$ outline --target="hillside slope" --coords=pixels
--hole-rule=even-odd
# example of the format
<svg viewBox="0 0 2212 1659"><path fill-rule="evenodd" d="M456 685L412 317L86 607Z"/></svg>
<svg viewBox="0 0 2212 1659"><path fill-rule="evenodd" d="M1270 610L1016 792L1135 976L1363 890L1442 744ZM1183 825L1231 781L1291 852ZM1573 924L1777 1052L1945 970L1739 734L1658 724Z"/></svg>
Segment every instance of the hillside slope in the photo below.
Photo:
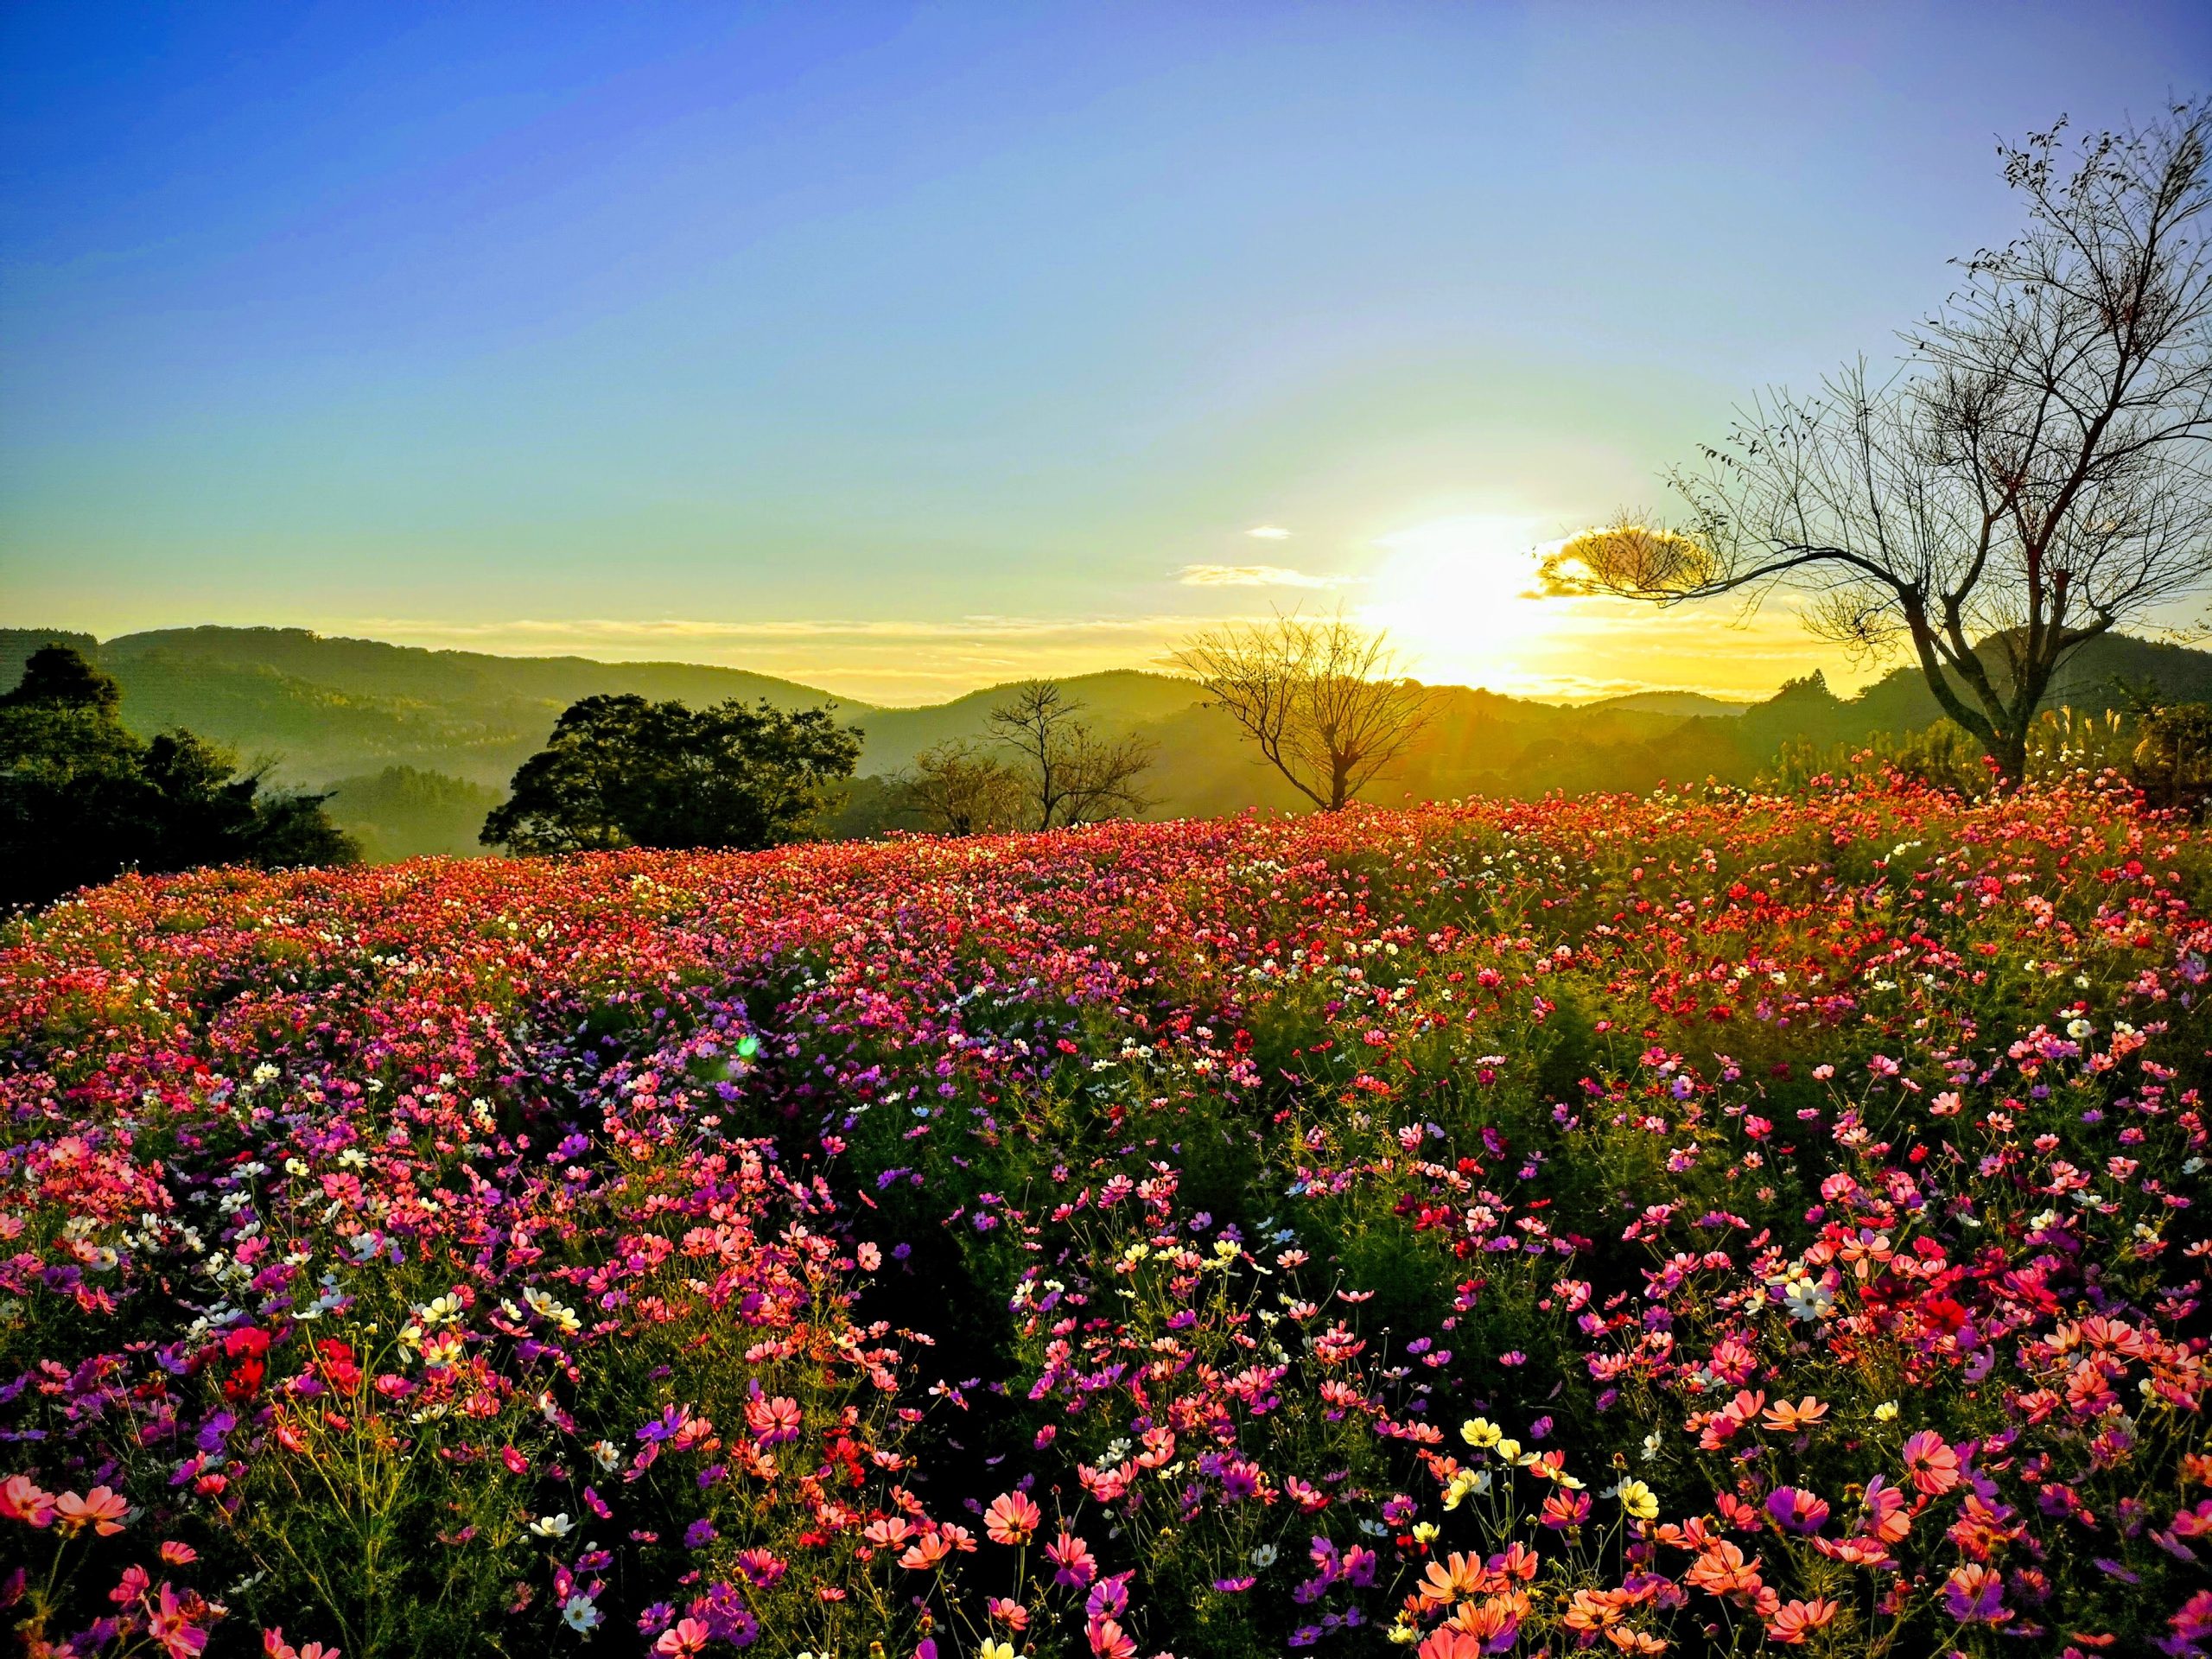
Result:
<svg viewBox="0 0 2212 1659"><path fill-rule="evenodd" d="M270 766L278 782L340 789L334 810L378 857L468 849L465 819L494 799L570 702L587 695L629 692L699 704L733 697L790 708L830 706L864 732L863 777L893 777L934 743L988 736L987 717L1008 688L990 687L920 709L868 706L814 687L742 670L673 662L606 663L577 657L513 658L323 637L296 629L203 627L140 632L108 640L51 629L0 629L0 686L13 683L30 651L52 639L71 644L114 672L124 688L124 719L141 734L186 725ZM1850 697L1838 697L1815 676L1750 707L1689 693L1651 691L1568 707L1458 686L1438 687L1439 716L1400 765L1366 791L1371 801L1651 788L1662 781L1750 780L1793 740L1826 745L1923 728L1942 716L1916 669L1903 667ZM1211 816L1255 807L1295 810L1306 804L1187 679L1119 670L1065 680L1089 723L1105 736L1141 734L1157 744L1157 761L1147 781L1154 817ZM2122 683L2153 686L2168 699L2212 698L2212 653L2122 635L2094 641L2069 664L2050 702L2093 709L2115 706ZM847 829L865 833L881 822L888 791L861 789Z"/></svg>
<svg viewBox="0 0 2212 1659"><path fill-rule="evenodd" d="M871 711L813 687L741 670L677 663L609 664L576 657L529 658L402 646L378 641L327 638L298 629L200 627L137 633L103 642L48 629L0 629L0 680L12 684L30 652L53 639L73 645L113 673L124 686L124 720L142 734L183 724L251 757L273 758L277 779L311 786L396 765L444 772L479 785L502 789L522 760L541 746L562 709L582 696L627 692L701 704L735 697L791 709L834 705L855 719Z"/></svg>

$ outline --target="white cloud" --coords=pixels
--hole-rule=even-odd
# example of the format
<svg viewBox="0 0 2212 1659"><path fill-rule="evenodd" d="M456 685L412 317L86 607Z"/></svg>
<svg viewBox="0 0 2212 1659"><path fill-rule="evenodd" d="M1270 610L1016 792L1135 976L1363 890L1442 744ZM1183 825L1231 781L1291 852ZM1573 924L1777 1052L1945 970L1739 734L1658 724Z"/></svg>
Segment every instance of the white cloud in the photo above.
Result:
<svg viewBox="0 0 2212 1659"><path fill-rule="evenodd" d="M1261 525L1249 530L1245 533L1250 537L1266 540L1278 540L1287 539L1292 534L1287 529L1274 525Z"/></svg>
<svg viewBox="0 0 2212 1659"><path fill-rule="evenodd" d="M1333 588L1346 585L1351 578L1336 575L1313 575L1288 568L1262 564L1239 565L1197 564L1184 566L1174 574L1182 585L1208 587L1283 587L1306 588Z"/></svg>

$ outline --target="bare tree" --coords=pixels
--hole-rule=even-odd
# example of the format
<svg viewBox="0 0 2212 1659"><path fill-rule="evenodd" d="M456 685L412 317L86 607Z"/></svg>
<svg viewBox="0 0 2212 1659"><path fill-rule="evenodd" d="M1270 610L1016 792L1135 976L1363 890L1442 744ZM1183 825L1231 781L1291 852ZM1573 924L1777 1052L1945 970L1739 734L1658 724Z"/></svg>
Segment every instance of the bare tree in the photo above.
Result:
<svg viewBox="0 0 2212 1659"><path fill-rule="evenodd" d="M1017 687L1009 700L991 710L987 723L997 740L1015 753L1028 773L1027 795L1033 826L1042 830L1141 811L1150 803L1137 782L1153 762L1154 746L1149 740L1135 734L1111 741L1096 736L1078 717L1084 706L1056 681L1033 679Z"/></svg>
<svg viewBox="0 0 2212 1659"><path fill-rule="evenodd" d="M929 828L940 834L963 836L1012 828L1020 821L1027 789L1019 772L970 740L957 739L925 749L918 757L906 785L910 803Z"/></svg>
<svg viewBox="0 0 2212 1659"><path fill-rule="evenodd" d="M1434 701L1424 688L1401 677L1385 634L1354 624L1341 612L1316 620L1280 613L1270 621L1233 624L1201 634L1178 653L1176 660L1204 683L1214 705L1225 709L1259 747L1263 757L1299 791L1323 810L1338 810L1404 752L1434 715Z"/></svg>
<svg viewBox="0 0 2212 1659"><path fill-rule="evenodd" d="M2086 642L2206 585L2212 563L2212 263L2206 253L2212 100L2172 108L2157 123L2062 147L2063 124L2001 151L2006 183L2022 197L2029 227L2012 243L1961 261L1961 285L1936 315L1903 335L1909 351L1895 375L1872 378L1863 362L1831 377L1814 398L1772 391L1743 411L1729 439L1672 480L1692 510L1676 531L1625 523L1575 538L1549 564L1555 585L1673 602L1738 591L1754 605L1779 585L1808 594L1815 631L1874 653L1908 643L1937 701L2012 784L2022 779L2030 727L2060 664Z"/></svg>

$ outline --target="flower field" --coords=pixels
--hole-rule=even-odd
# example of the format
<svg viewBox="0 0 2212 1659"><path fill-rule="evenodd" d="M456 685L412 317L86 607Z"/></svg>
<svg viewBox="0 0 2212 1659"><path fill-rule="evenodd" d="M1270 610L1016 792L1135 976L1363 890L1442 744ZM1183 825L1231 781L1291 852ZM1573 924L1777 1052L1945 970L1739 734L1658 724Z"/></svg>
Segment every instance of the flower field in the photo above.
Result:
<svg viewBox="0 0 2212 1659"><path fill-rule="evenodd" d="M1283 1654L2212 1653L2212 1469L2203 1303L2212 861L2199 834L2088 785L1977 806L1919 791L1555 800L713 855L636 855L119 882L0 935L0 1610L35 1654L794 1654L973 1659Z"/></svg>

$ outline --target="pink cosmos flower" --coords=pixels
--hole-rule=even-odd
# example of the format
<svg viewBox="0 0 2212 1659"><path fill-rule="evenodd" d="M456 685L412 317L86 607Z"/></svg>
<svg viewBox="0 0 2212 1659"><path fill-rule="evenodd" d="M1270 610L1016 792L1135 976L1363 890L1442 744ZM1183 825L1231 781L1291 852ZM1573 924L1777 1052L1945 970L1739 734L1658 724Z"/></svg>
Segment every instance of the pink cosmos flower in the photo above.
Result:
<svg viewBox="0 0 2212 1659"><path fill-rule="evenodd" d="M1840 1606L1834 1601L1815 1599L1812 1600L1792 1600L1778 1606L1768 1618L1767 1630L1770 1639L1783 1645L1803 1644L1809 1632L1823 1628L1832 1622Z"/></svg>
<svg viewBox="0 0 2212 1659"><path fill-rule="evenodd" d="M35 1528L43 1528L54 1522L57 1503L54 1496L38 1488L27 1476L19 1474L9 1477L0 1486L0 1518L23 1522Z"/></svg>
<svg viewBox="0 0 2212 1659"><path fill-rule="evenodd" d="M706 1624L696 1618L685 1617L660 1636L654 1645L653 1652L676 1659L688 1659L702 1651L710 1638L711 1632Z"/></svg>
<svg viewBox="0 0 2212 1659"><path fill-rule="evenodd" d="M1771 1493L1765 1503L1766 1512L1786 1530L1802 1533L1818 1532L1829 1517L1830 1505L1815 1495L1797 1487L1783 1486Z"/></svg>
<svg viewBox="0 0 2212 1659"><path fill-rule="evenodd" d="M1097 1565L1085 1541L1064 1530L1054 1543L1047 1546L1046 1554L1056 1566L1055 1582L1077 1588L1086 1587L1096 1575Z"/></svg>
<svg viewBox="0 0 2212 1659"><path fill-rule="evenodd" d="M801 1408L796 1401L782 1395L747 1402L745 1413L747 1427L761 1446L769 1447L797 1440L799 1435L802 1420Z"/></svg>
<svg viewBox="0 0 2212 1659"><path fill-rule="evenodd" d="M1909 1478L1918 1491L1927 1496L1941 1496L1961 1484L1961 1461L1955 1451L1937 1433L1925 1429L1910 1437L1904 1445L1903 1459Z"/></svg>
<svg viewBox="0 0 2212 1659"><path fill-rule="evenodd" d="M2001 1574L1982 1563L1971 1562L1955 1568L1948 1578L1942 1592L1945 1607L1951 1618L1961 1623L1997 1624L2009 1621L2014 1615L2002 1605L2004 1585Z"/></svg>
<svg viewBox="0 0 2212 1659"><path fill-rule="evenodd" d="M209 1634L197 1621L196 1614L180 1601L168 1584L164 1581L148 1609L148 1634L165 1648L171 1659L192 1659L206 1648Z"/></svg>
<svg viewBox="0 0 2212 1659"><path fill-rule="evenodd" d="M1009 1546L1027 1545L1043 1520L1041 1510L1027 1494L1016 1492L1001 1495L991 1503L984 1516L987 1535L995 1543Z"/></svg>

